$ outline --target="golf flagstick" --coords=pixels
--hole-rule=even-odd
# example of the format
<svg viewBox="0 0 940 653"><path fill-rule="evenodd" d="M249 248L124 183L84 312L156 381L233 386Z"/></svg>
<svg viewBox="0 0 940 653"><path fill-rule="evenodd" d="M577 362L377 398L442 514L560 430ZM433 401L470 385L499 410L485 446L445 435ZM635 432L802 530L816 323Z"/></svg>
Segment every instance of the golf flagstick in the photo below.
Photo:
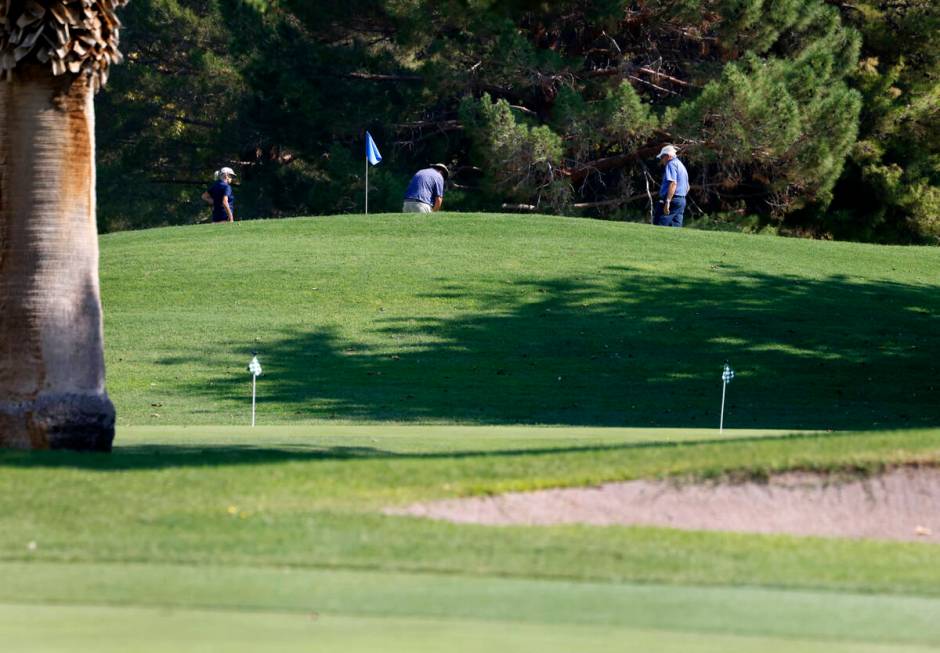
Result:
<svg viewBox="0 0 940 653"><path fill-rule="evenodd" d="M256 419L256 385L257 377L262 374L262 369L257 356L257 352L253 352L253 357L248 366L248 370L252 375L252 405L251 426L254 427Z"/></svg>
<svg viewBox="0 0 940 653"><path fill-rule="evenodd" d="M383 159L370 133L366 130L365 155L366 153L365 174L365 215L368 215L369 178L369 168L370 164L374 166L378 164Z"/></svg>
<svg viewBox="0 0 940 653"><path fill-rule="evenodd" d="M720 433L723 433L723 423L725 406L726 392L727 386L734 377L734 372L730 366L726 361L722 375L723 387L722 396L720 422Z"/></svg>

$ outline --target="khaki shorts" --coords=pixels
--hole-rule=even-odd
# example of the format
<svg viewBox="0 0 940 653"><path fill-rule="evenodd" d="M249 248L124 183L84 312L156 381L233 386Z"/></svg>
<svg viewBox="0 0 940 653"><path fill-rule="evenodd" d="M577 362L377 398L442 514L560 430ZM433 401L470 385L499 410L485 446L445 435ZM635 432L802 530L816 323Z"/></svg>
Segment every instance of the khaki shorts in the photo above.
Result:
<svg viewBox="0 0 940 653"><path fill-rule="evenodd" d="M402 213L431 213L433 207L423 202L407 200L403 204Z"/></svg>

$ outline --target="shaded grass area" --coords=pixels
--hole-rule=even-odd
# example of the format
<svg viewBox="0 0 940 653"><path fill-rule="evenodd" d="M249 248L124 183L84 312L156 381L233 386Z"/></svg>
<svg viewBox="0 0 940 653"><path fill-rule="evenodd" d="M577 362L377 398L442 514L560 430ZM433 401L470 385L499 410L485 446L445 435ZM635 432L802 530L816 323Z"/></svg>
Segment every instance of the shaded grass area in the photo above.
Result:
<svg viewBox="0 0 940 653"><path fill-rule="evenodd" d="M133 431L122 433L122 444L112 456L53 452L0 452L0 560L164 562L431 571L463 574L714 585L739 584L938 595L940 573L933 545L674 531L668 529L571 526L545 528L464 526L376 514L379 507L413 500L672 475L709 476L734 472L758 475L791 468L874 470L889 464L935 464L940 456L940 431L780 436L717 440L666 441L649 432L633 441L585 443L576 438L547 447L541 442L494 450L491 430L480 444L468 433L446 451L440 442L420 450L420 443L436 440L430 433L384 443L380 434L351 436L344 447L311 439L302 446L261 440L248 429L225 436L226 444L215 444L217 431L201 440L195 426L186 445L164 438L134 440ZM546 429L552 438L564 438L558 429Z"/></svg>
<svg viewBox="0 0 940 653"><path fill-rule="evenodd" d="M111 235L102 238L102 284L107 316L109 386L123 423L231 423L245 419L249 386L244 367L252 349L259 348L266 373L260 381L259 419L264 423L328 420L704 427L716 423L722 362L729 359L738 373L729 393L728 424L740 427L866 429L940 424L940 339L933 337L940 312L940 251L659 230L640 225L585 222L562 218L444 214L432 217L354 216L170 229Z"/></svg>
<svg viewBox="0 0 940 653"><path fill-rule="evenodd" d="M214 473L239 465L256 467L280 463L315 466L320 487L315 502L350 495L360 504L366 493L384 500L412 487L416 498L438 497L443 481L448 481L445 495L476 494L671 476L711 478L727 474L759 479L777 472L797 470L824 471L840 470L871 474L895 465L934 464L940 461L940 431L933 429L861 432L807 432L714 430L606 429L405 426L400 434L386 435L381 426L356 427L318 426L252 428L248 427L121 428L113 455L51 451L0 450L0 466L11 468L58 468L107 472L160 470L170 468L205 468ZM352 478L358 479L352 487L343 484Z"/></svg>

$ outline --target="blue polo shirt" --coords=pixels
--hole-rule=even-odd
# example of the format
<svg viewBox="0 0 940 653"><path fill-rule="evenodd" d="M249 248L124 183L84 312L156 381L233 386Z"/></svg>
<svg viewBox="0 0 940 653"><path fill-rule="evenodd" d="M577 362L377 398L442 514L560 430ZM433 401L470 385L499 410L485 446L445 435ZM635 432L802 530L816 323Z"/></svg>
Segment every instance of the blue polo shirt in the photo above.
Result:
<svg viewBox="0 0 940 653"><path fill-rule="evenodd" d="M407 201L415 201L424 203L433 206L436 199L444 196L444 179L442 174L433 168L427 168L417 172L412 179L406 191L404 198Z"/></svg>
<svg viewBox="0 0 940 653"><path fill-rule="evenodd" d="M666 164L663 176L660 192L660 198L666 198L670 184L675 181L677 185L674 196L679 197L683 197L688 194L689 188L688 174L685 167L678 158L673 158Z"/></svg>
<svg viewBox="0 0 940 653"><path fill-rule="evenodd" d="M213 200L213 206L212 219L214 222L219 221L228 221L228 216L222 203L223 197L228 197L230 207L234 217L235 205L235 199L231 185L221 180L217 180L207 191Z"/></svg>

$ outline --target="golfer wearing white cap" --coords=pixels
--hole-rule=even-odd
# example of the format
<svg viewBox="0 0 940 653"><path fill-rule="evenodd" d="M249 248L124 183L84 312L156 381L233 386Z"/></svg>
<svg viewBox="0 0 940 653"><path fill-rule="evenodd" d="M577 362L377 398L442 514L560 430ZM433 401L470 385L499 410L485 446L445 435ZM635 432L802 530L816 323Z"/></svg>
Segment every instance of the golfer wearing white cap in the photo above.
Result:
<svg viewBox="0 0 940 653"><path fill-rule="evenodd" d="M671 145L665 145L657 157L664 168L664 172L659 195L659 200L654 211L653 224L661 226L681 227L683 223L683 218L687 194L689 189L688 174L686 168L677 157L677 149Z"/></svg>
<svg viewBox="0 0 940 653"><path fill-rule="evenodd" d="M236 176L234 171L229 167L223 167L215 173L216 182L202 195L202 199L213 206L212 223L223 222L234 222L234 206L235 200L231 185L232 179Z"/></svg>
<svg viewBox="0 0 940 653"><path fill-rule="evenodd" d="M444 192L444 182L449 176L449 169L443 163L435 163L428 168L418 171L413 177L407 189L404 197L403 208L403 213L428 213L441 210Z"/></svg>

